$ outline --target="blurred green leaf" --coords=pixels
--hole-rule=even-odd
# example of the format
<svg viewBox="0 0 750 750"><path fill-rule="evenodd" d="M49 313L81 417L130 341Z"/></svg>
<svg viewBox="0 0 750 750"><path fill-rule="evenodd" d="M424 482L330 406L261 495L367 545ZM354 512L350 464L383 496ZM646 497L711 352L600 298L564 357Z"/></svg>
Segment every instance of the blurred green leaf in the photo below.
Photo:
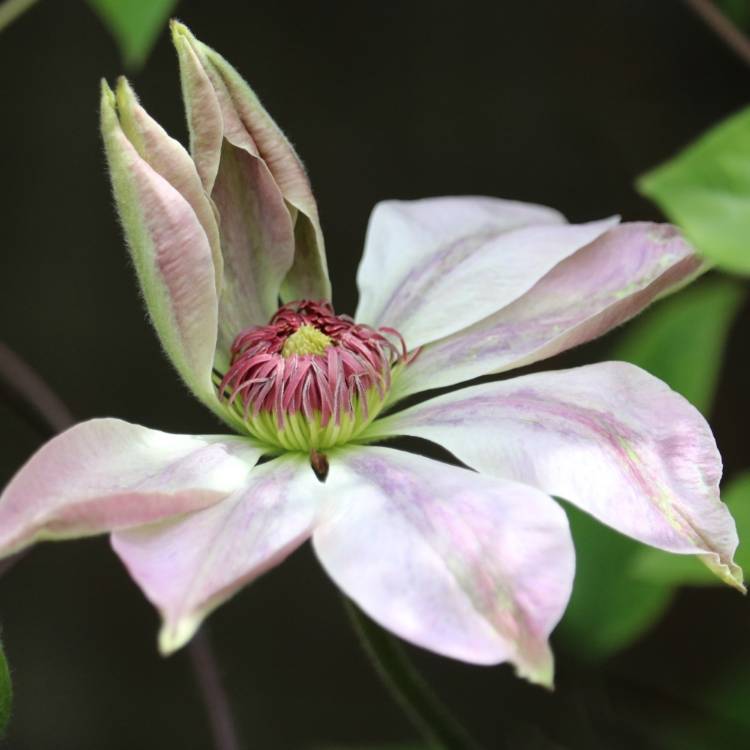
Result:
<svg viewBox="0 0 750 750"><path fill-rule="evenodd" d="M375 745L330 745L316 746L315 750L430 750L426 745L418 744L397 744Z"/></svg>
<svg viewBox="0 0 750 750"><path fill-rule="evenodd" d="M4 736L5 731L10 715L12 700L12 689L9 669L5 655L1 643L0 645L0 739Z"/></svg>
<svg viewBox="0 0 750 750"><path fill-rule="evenodd" d="M671 723L659 745L666 750L703 750L716 748L722 750L743 750L750 745L750 714L747 709L750 704L750 674L745 660L739 660L733 668L709 680L685 684L682 700L688 702L691 709L683 721Z"/></svg>
<svg viewBox="0 0 750 750"><path fill-rule="evenodd" d="M738 26L745 30L750 29L750 0L715 0L716 4L724 13L728 17Z"/></svg>
<svg viewBox="0 0 750 750"><path fill-rule="evenodd" d="M636 185L640 192L654 201L671 220L679 224L705 257L728 270L746 274L750 273L750 106L714 127L673 159L639 178Z"/></svg>
<svg viewBox="0 0 750 750"><path fill-rule="evenodd" d="M650 627L665 611L671 599L673 589L628 576L628 571L641 545L601 524L583 512L566 505L576 549L576 573L571 600L556 634L566 649L586 660L602 659L627 646Z"/></svg>
<svg viewBox="0 0 750 750"><path fill-rule="evenodd" d="M88 0L89 4L102 20L118 43L125 65L132 69L143 65L161 30L177 4L177 0Z"/></svg>
<svg viewBox="0 0 750 750"><path fill-rule="evenodd" d="M630 573L634 578L652 583L671 586L684 585L722 585L724 584L693 556L673 555L648 547L642 547L630 562ZM745 542L739 546L735 560L746 572L750 572L750 470L728 483L722 494L723 500L729 507L736 522L740 540Z"/></svg>
<svg viewBox="0 0 750 750"><path fill-rule="evenodd" d="M559 630L559 636L567 648L585 659L603 658L632 643L659 619L669 604L675 588L683 583L706 582L714 576L696 558L668 554L645 546L615 532L575 508L567 508L576 547L577 569L572 598ZM723 350L733 319L745 294L741 284L731 279L717 277L705 279L656 305L626 330L612 352L612 358L627 360L648 370L688 398L705 413L709 411L720 372ZM750 539L750 521L748 517L748 535Z"/></svg>
<svg viewBox="0 0 750 750"><path fill-rule="evenodd" d="M734 279L722 277L704 279L659 303L627 328L612 352L613 358L628 361L645 369L666 382L705 414L710 412L721 366L723 352L732 322L746 295L743 285Z"/></svg>

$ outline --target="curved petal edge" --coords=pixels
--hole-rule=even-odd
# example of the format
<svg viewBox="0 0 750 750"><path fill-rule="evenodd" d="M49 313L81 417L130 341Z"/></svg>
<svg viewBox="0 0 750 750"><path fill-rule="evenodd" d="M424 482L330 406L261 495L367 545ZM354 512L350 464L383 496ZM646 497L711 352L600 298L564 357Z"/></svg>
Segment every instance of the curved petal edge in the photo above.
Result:
<svg viewBox="0 0 750 750"><path fill-rule="evenodd" d="M574 553L566 516L560 507L542 492L514 482L487 477L412 454L385 448L353 447L332 453L326 488L325 515L313 534L313 546L324 568L343 591L374 620L406 640L446 656L477 664L513 663L518 673L531 681L548 686L552 685L553 657L546 639L562 615L570 595L574 571Z"/></svg>
<svg viewBox="0 0 750 750"><path fill-rule="evenodd" d="M675 553L698 555L726 582L744 592L742 571L733 560L738 541L734 520L718 494L722 463L710 428L696 408L661 381L637 367L623 362L607 362L563 371L544 372L466 388L427 401L373 423L364 434L367 440L405 434L439 443L467 465L483 473L522 482L569 501L611 527L642 542Z"/></svg>

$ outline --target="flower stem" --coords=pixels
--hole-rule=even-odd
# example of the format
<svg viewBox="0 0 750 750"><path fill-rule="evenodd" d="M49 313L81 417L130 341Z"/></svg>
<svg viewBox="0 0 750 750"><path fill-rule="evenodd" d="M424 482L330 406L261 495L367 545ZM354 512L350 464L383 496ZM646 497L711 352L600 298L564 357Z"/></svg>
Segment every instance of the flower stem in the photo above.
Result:
<svg viewBox="0 0 750 750"><path fill-rule="evenodd" d="M0 342L0 392L10 406L38 432L45 438L49 438L71 426L74 422L73 415L64 403L30 365L2 342Z"/></svg>
<svg viewBox="0 0 750 750"><path fill-rule="evenodd" d="M75 422L72 414L64 403L31 366L6 345L0 342L0 394L17 413L34 427L43 437L48 438L66 429ZM239 750L239 744L226 692L222 684L210 640L205 630L201 629L189 643L188 648L195 677L208 715L216 750ZM0 562L0 576L6 572L24 555L25 551Z"/></svg>
<svg viewBox="0 0 750 750"><path fill-rule="evenodd" d="M189 654L195 678L201 693L207 711L215 746L219 750L240 750L240 745L230 708L228 697L222 682L207 627L204 623L189 643Z"/></svg>
<svg viewBox="0 0 750 750"><path fill-rule="evenodd" d="M750 39L710 0L684 0L716 35L746 63L750 66Z"/></svg>
<svg viewBox="0 0 750 750"><path fill-rule="evenodd" d="M411 721L431 750L481 750L479 746L435 694L421 675L416 671L397 639L381 628L348 599L343 597L344 605L354 630L379 677L398 704ZM505 750L503 746L496 746L497 750Z"/></svg>
<svg viewBox="0 0 750 750"><path fill-rule="evenodd" d="M0 6L0 31L7 27L21 15L34 5L39 0L5 0Z"/></svg>

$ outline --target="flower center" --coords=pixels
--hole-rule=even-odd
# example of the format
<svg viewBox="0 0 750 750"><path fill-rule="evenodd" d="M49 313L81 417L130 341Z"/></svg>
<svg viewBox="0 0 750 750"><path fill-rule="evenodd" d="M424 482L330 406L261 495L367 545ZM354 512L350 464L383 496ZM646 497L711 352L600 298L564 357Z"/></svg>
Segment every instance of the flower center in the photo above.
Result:
<svg viewBox="0 0 750 750"><path fill-rule="evenodd" d="M349 316L336 315L329 303L303 300L283 305L267 325L251 327L238 335L231 348L230 366L218 385L220 398L242 421L249 434L276 447L307 452L327 449L353 440L377 415L389 392L393 370L408 362L405 345L401 336L393 329L382 328L378 330L356 323Z"/></svg>
<svg viewBox="0 0 750 750"><path fill-rule="evenodd" d="M328 347L332 345L332 339L321 331L313 326L308 324L303 324L285 341L281 351L283 357L288 358L295 355L322 355Z"/></svg>

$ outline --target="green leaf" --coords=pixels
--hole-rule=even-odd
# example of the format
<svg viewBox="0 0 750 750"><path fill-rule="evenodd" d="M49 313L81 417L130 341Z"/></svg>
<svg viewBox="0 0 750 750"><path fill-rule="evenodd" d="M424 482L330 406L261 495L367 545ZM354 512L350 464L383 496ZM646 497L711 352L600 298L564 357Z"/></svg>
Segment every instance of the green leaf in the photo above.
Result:
<svg viewBox="0 0 750 750"><path fill-rule="evenodd" d="M750 106L712 129L670 161L639 178L636 185L640 192L654 201L670 219L681 226L688 237L705 257L728 270L746 274L750 273Z"/></svg>
<svg viewBox="0 0 750 750"><path fill-rule="evenodd" d="M747 293L742 285L735 280L723 276L705 279L662 301L628 327L615 346L611 357L638 365L663 380L684 396L705 415L710 411L720 372L723 352L732 322Z"/></svg>
<svg viewBox="0 0 750 750"><path fill-rule="evenodd" d="M694 556L672 555L659 550L643 546L630 562L629 572L632 577L645 582L670 586L689 585L722 585L720 581ZM746 572L750 570L750 470L730 482L722 492L724 502L727 504L736 522L740 541L744 540L744 544L740 544L736 556L736 561Z"/></svg>
<svg viewBox="0 0 750 750"><path fill-rule="evenodd" d="M142 66L151 50L161 30L177 4L177 0L88 0L89 4L101 19L115 38L119 46L124 63L131 70Z"/></svg>
<svg viewBox="0 0 750 750"><path fill-rule="evenodd" d="M672 555L645 546L615 532L579 511L569 507L568 512L577 553L577 569L572 598L559 630L559 636L567 648L588 659L604 658L636 640L660 618L670 603L675 588L684 583L719 582L700 561L691 556ZM722 352L733 320L745 293L740 283L727 277L708 278L664 300L643 315L623 333L612 352L612 358L630 361L664 380L706 413L710 410L720 371ZM750 538L750 516L746 529Z"/></svg>
<svg viewBox="0 0 750 750"><path fill-rule="evenodd" d="M750 674L744 661L738 660L733 666L708 680L690 681L685 685L680 700L691 708L680 722L671 722L659 733L666 736L659 737L659 747L665 750L693 750L747 748L750 735L750 715L747 710L750 703Z"/></svg>
<svg viewBox="0 0 750 750"><path fill-rule="evenodd" d="M12 701L12 689L9 669L5 655L0 643L0 739L4 736L6 727L9 721Z"/></svg>
<svg viewBox="0 0 750 750"><path fill-rule="evenodd" d="M600 660L627 646L650 627L666 611L672 596L672 589L632 577L627 574L632 559L642 545L610 529L576 508L566 505L576 550L576 573L571 600L556 634L566 649L584 660Z"/></svg>

